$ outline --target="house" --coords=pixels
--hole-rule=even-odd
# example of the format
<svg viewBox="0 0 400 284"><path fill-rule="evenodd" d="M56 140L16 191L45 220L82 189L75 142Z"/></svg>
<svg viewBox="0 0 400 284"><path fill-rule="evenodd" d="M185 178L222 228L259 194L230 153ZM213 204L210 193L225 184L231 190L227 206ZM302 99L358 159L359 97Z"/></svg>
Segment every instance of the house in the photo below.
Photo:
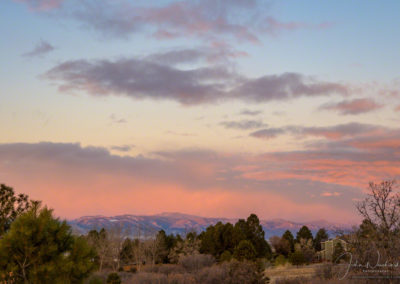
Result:
<svg viewBox="0 0 400 284"><path fill-rule="evenodd" d="M335 247L340 243L344 251L347 251L347 242L339 238L335 238L325 241L321 242L321 251L319 252L319 256L321 260L329 261L333 261L333 256Z"/></svg>

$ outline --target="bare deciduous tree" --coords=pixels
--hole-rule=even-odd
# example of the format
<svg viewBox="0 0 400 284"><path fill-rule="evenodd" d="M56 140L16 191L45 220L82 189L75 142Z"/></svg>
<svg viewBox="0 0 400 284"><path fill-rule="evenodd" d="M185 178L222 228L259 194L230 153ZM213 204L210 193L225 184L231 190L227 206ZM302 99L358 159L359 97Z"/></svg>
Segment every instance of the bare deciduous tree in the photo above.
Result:
<svg viewBox="0 0 400 284"><path fill-rule="evenodd" d="M384 181L379 184L376 184L372 182L369 183L369 193L367 198L357 204L357 208L362 217L379 228L385 233L393 232L399 226L400 212L400 197L398 193L395 193L395 187L396 183L393 179L388 181Z"/></svg>
<svg viewBox="0 0 400 284"><path fill-rule="evenodd" d="M143 244L142 243L142 239L143 237L141 228L139 223L135 231L134 251L133 253L134 255L135 261L137 269L139 272L141 270L141 266L143 262L145 257Z"/></svg>
<svg viewBox="0 0 400 284"><path fill-rule="evenodd" d="M349 240L360 261L373 261L378 258L390 260L397 259L400 255L400 233L399 229L400 213L400 196L397 192L396 183L393 179L376 184L370 181L368 188L369 192L367 197L356 205L358 211L364 220L358 229L350 236Z"/></svg>
<svg viewBox="0 0 400 284"><path fill-rule="evenodd" d="M121 252L124 240L129 236L128 231L124 229L122 224L116 224L116 225L112 227L109 231L109 238L108 236L109 244L109 254L108 258L110 263L113 270L113 271L117 271L120 267L121 262L120 259L120 252Z"/></svg>

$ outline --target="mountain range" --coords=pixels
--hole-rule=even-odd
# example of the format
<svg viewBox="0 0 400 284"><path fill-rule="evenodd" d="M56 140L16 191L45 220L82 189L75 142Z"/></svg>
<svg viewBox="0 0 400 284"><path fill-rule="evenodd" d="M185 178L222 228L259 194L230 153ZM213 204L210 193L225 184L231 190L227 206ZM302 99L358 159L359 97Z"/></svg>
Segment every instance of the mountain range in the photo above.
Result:
<svg viewBox="0 0 400 284"><path fill-rule="evenodd" d="M121 215L109 217L97 215L98 216L86 216L68 221L74 232L80 234L84 234L93 229L99 230L102 228L108 229L115 228L121 228L132 237L136 237L140 235L142 237L148 237L156 234L159 230L163 230L168 234L177 234L184 235L189 232L193 231L200 232L206 229L208 226L213 225L220 221L224 223L229 222L233 224L239 219L223 218L211 218L179 213L162 213L153 215ZM274 235L281 236L286 230L290 230L295 237L297 232L304 224L315 234L321 228L325 228L332 237L337 230L346 229L350 229L349 225L334 223L323 220L302 223L289 221L282 219L274 219L270 220L259 220L265 232L266 239Z"/></svg>

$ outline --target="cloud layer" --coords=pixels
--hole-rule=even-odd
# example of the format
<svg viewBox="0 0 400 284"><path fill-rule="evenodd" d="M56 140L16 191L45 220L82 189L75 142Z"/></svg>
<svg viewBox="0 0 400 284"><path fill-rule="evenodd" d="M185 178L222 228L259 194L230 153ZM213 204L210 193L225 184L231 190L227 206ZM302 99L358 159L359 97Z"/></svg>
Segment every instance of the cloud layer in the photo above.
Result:
<svg viewBox="0 0 400 284"><path fill-rule="evenodd" d="M152 34L156 39L168 40L180 37L195 37L211 42L221 37L258 44L262 35L269 35L276 36L289 31L314 29L314 30L331 28L332 23L328 22L316 23L318 24L297 21L283 22L270 15L269 5L262 1L250 0L187 0L173 1L163 5L141 5L129 0L111 1L81 0L77 1L51 0L13 0L17 2L23 2L32 10L42 12L63 8L60 14L76 20L88 27L108 37L126 38L133 34L140 32L146 32ZM64 2L71 5L62 5Z"/></svg>
<svg viewBox="0 0 400 284"><path fill-rule="evenodd" d="M363 190L369 182L400 177L400 155L398 148L400 141L400 130L368 125L338 125L328 129L312 128L303 129L304 135L322 136L326 139L309 145L305 150L256 154L221 153L205 150L160 151L147 156L118 156L101 147L83 147L78 144L63 143L17 143L0 145L0 170L2 182L16 186L18 191L26 192L35 198L42 199L64 216L77 216L83 214L152 213L171 210L211 216L239 216L254 211L264 218L281 217L295 219L299 217L310 219L317 218L355 218L353 201L363 197ZM316 207L324 212L308 210ZM349 133L354 129L359 129L357 134ZM128 149L118 147L119 152ZM208 202L199 204L200 199Z"/></svg>
<svg viewBox="0 0 400 284"><path fill-rule="evenodd" d="M63 62L45 73L43 77L58 83L60 91L66 91L81 90L93 96L125 96L137 99L145 98L174 100L186 105L202 104L235 99L251 102L265 102L273 100L283 100L307 96L324 96L332 94L347 95L349 91L347 86L337 83L324 82L296 73L285 73L278 75L267 75L254 79L243 76L228 68L216 65L191 69L183 69L143 59L130 58L128 59L91 61L87 60L76 60Z"/></svg>

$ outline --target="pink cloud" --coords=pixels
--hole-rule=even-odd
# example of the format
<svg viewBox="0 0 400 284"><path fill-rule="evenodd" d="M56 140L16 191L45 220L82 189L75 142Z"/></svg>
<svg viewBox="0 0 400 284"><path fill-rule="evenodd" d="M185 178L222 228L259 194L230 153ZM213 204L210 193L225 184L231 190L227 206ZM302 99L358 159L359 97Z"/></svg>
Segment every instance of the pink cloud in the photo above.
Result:
<svg viewBox="0 0 400 284"><path fill-rule="evenodd" d="M167 152L153 153L158 159L150 159L142 157L122 157L110 154L105 148L81 147L76 144L64 144L50 143L28 144L0 144L0 180L14 187L17 191L29 194L32 198L42 200L51 207L55 208L57 215L70 218L96 214L112 215L129 213L138 214L152 214L164 211L175 211L205 216L243 217L254 211L263 218L273 218L278 217L292 219L304 218L308 220L323 216L331 220L339 216L351 217L352 208L341 205L328 203L321 199L310 199L311 196L318 196L323 192L329 192L330 187L325 186L323 191L315 186L314 192L309 192L310 184L299 183L300 175L291 171L294 162L275 164L273 155L267 160L261 156L249 157L208 152ZM266 183L262 176L267 165L273 166L268 172L272 182L284 180L288 191L291 187L296 190L286 194L280 184ZM260 172L259 176L254 174L255 169ZM312 176L311 171L307 177L311 180ZM358 196L349 195L349 200ZM337 188L331 192L339 192ZM314 212L319 212L317 217Z"/></svg>
<svg viewBox="0 0 400 284"><path fill-rule="evenodd" d="M322 109L335 110L345 115L353 115L365 113L373 111L379 109L383 107L383 105L381 104L376 103L374 100L365 98L363 99L346 100L339 103L332 104L328 104L321 106Z"/></svg>
<svg viewBox="0 0 400 284"><path fill-rule="evenodd" d="M210 42L221 36L226 40L232 38L238 41L245 41L257 44L261 43L260 39L264 34L276 35L284 31L292 31L302 29L312 30L317 29L325 29L331 27L332 23L326 22L315 24L299 22L283 22L271 17L259 12L265 4L254 0L225 0L219 1L209 0L195 1L183 0L169 2L163 5L137 6L128 1L102 1L100 5L97 1L84 1L83 5L77 7L74 15L80 21L99 32L109 36L126 37L138 31L149 30L156 39L170 39L178 37L189 37L196 36Z"/></svg>
<svg viewBox="0 0 400 284"><path fill-rule="evenodd" d="M65 0L13 0L13 1L21 3L25 3L31 10L36 11L48 11L60 7L64 1Z"/></svg>
<svg viewBox="0 0 400 284"><path fill-rule="evenodd" d="M340 196L341 194L338 192L325 192L321 194L321 196L330 197Z"/></svg>
<svg viewBox="0 0 400 284"><path fill-rule="evenodd" d="M42 200L50 206L55 208L58 215L69 217L92 214L100 214L111 215L129 213L140 214L151 214L163 211L172 211L209 216L242 217L250 212L255 212L265 219L279 217L293 219L302 216L308 219L318 218L321 210L332 220L340 215L349 218L356 218L353 200L362 198L364 189L370 181L378 181L400 177L400 153L395 138L400 136L398 131L385 129L379 137L373 134L356 139L350 138L329 141L322 145L316 144L313 149L294 152L279 152L254 155L220 153L206 150L164 151L152 153L152 158L113 155L106 148L92 147L82 147L78 144L62 143L26 143L0 144L0 181L15 187L17 191L27 193L33 198Z"/></svg>
<svg viewBox="0 0 400 284"><path fill-rule="evenodd" d="M136 180L118 176L98 176L95 181L85 182L83 177L79 179L57 179L53 177L47 177L45 183L38 178L33 180L23 180L20 174L14 173L16 175L8 176L9 180L18 192L27 192L34 198L42 200L49 206L55 209L56 214L63 217L74 218L86 215L95 215L142 214L154 214L162 212L181 212L208 217L218 217L241 218L254 212L263 218L273 218L277 217L295 220L309 220L322 218L334 221L340 221L342 217L356 219L351 211L323 204L314 203L310 204L304 204L292 201L277 194L257 192L252 194L220 188L210 188L205 191L197 191L189 190L178 185ZM319 212L317 216L314 212Z"/></svg>

